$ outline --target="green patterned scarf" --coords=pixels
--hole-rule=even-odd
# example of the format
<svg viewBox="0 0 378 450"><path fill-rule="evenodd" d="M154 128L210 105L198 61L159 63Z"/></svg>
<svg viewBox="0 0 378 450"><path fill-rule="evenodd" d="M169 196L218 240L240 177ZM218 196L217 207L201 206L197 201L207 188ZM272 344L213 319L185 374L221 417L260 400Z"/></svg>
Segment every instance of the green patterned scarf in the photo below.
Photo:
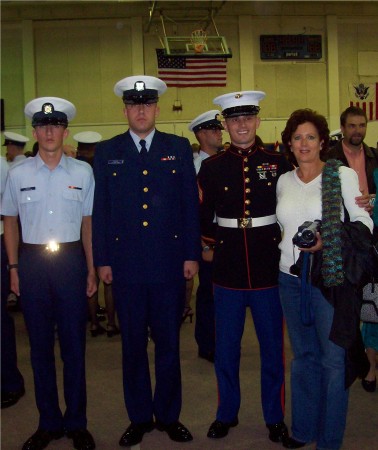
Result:
<svg viewBox="0 0 378 450"><path fill-rule="evenodd" d="M323 169L322 178L322 231L323 251L322 274L325 287L341 286L344 280L342 253L342 224L340 218L340 214L342 203L341 184L339 174L339 167L343 165L340 161L333 159L329 159L326 163Z"/></svg>

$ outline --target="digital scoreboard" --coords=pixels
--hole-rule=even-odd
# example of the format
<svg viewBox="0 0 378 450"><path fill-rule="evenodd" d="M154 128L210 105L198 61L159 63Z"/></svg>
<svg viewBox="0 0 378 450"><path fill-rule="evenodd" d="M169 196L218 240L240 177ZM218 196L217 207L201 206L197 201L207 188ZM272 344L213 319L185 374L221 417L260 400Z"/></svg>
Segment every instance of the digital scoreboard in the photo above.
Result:
<svg viewBox="0 0 378 450"><path fill-rule="evenodd" d="M260 56L262 60L290 60L317 59L321 59L322 55L322 35L260 35Z"/></svg>

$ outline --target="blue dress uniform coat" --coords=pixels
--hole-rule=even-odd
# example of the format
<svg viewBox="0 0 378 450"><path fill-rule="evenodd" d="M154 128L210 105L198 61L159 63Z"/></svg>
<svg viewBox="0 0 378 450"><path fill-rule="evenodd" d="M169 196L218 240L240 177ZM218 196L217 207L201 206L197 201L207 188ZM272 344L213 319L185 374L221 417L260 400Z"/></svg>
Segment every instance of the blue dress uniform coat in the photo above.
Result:
<svg viewBox="0 0 378 450"><path fill-rule="evenodd" d="M233 289L260 289L278 286L278 267L280 255L278 245L281 239L281 232L278 223L267 226L243 229L220 227L213 222L214 216L225 218L238 218L261 217L275 214L276 204L276 184L280 175L292 169L283 154L266 150L262 147L254 147L250 153L246 154L232 145L229 149L203 161L198 177L201 198L200 207L201 226L202 236L205 242L212 243L216 242L214 258L214 274L213 281L220 286Z"/></svg>
<svg viewBox="0 0 378 450"><path fill-rule="evenodd" d="M219 218L234 219L253 218L275 215L276 207L276 184L280 175L290 170L290 165L282 154L266 150L261 146L256 145L248 150L243 150L232 145L229 149L203 161L198 177L200 196L200 215L202 238L207 244L215 244L213 268L216 327L216 344L215 367L218 382L219 400L217 419L225 423L231 423L236 419L240 405L239 366L241 337L243 332L246 306L251 308L256 331L260 346L261 363L262 403L265 422L270 425L283 421L284 395L283 336L283 317L278 294L279 251L278 246L282 236L277 222L269 225L249 228L235 228L219 226L213 222L214 214Z"/></svg>
<svg viewBox="0 0 378 450"><path fill-rule="evenodd" d="M149 422L153 415L162 422L168 424L178 420L181 407L181 384L179 354L179 331L184 303L185 280L183 274L184 260L198 261L200 257L200 237L198 207L198 192L190 145L187 139L156 131L145 159L139 153L129 132L98 144L95 151L94 170L96 183L93 218L93 245L95 266L111 266L113 275L113 294L121 328L123 345L124 383L125 402L131 422L138 423ZM152 397L146 348L148 326L151 330L156 352L155 368L157 382L154 396Z"/></svg>

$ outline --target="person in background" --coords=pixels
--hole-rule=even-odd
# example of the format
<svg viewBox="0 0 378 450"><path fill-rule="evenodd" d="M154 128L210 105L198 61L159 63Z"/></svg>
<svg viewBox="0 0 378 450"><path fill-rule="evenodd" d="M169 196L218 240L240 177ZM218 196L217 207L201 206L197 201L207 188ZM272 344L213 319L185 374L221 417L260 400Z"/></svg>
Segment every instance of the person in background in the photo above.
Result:
<svg viewBox="0 0 378 450"><path fill-rule="evenodd" d="M88 298L88 304L90 324L90 333L93 338L106 333L108 337L112 337L121 333L116 323L116 316L111 284L104 283L104 291L105 309L99 305L99 291L97 290L92 297ZM100 133L93 131L83 131L74 135L73 138L77 143L77 159L89 163L93 168L93 163L96 145L102 140L102 136ZM106 329L101 326L100 320L106 310L108 320ZM97 288L99 285L100 280L97 276Z"/></svg>
<svg viewBox="0 0 378 450"><path fill-rule="evenodd" d="M6 156L10 167L15 164L25 159L26 157L24 153L26 143L29 141L29 138L18 133L10 132L5 131L3 134L5 139L3 146L6 146L7 148Z"/></svg>
<svg viewBox="0 0 378 450"><path fill-rule="evenodd" d="M76 158L77 154L77 149L73 146L68 144L64 144L66 145L63 145L63 150L64 154L68 157Z"/></svg>
<svg viewBox="0 0 378 450"><path fill-rule="evenodd" d="M292 429L291 448L299 448L315 441L317 449L337 450L341 448L346 422L348 402L348 391L346 383L346 349L335 340L335 324L340 325L340 319L336 320L338 312L342 309L343 327L358 329L359 318L355 308L346 322L347 309L340 299L349 304L356 301L353 286L347 281L341 251L343 245L340 221L344 219L343 203L349 215L351 221L360 225L358 232L363 233L370 239L373 224L368 212L356 204L355 199L359 194L358 178L355 172L333 159L326 163L322 160L328 149L329 131L326 119L310 109L302 109L293 112L287 122L282 138L287 157L298 168L281 176L277 184L277 218L283 230L282 240L279 246L281 251L279 283L281 301L294 357L291 366L291 391ZM294 248L293 239L304 222L315 223L316 219L322 221L320 234L317 227L312 228L312 238L308 243L300 241ZM316 272L321 281L320 287L312 281ZM322 249L321 270L314 258L319 257ZM300 250L303 262L298 261Z"/></svg>
<svg viewBox="0 0 378 450"><path fill-rule="evenodd" d="M231 144L229 143L231 142L226 141L223 145L224 150L228 150Z"/></svg>
<svg viewBox="0 0 378 450"><path fill-rule="evenodd" d="M5 138L3 146L7 147L6 157L10 168L21 161L23 161L27 157L24 152L26 143L29 141L29 138L20 134L7 131L3 133ZM6 299L7 306L10 311L20 311L20 298L13 292L8 292L7 301Z"/></svg>
<svg viewBox="0 0 378 450"><path fill-rule="evenodd" d="M364 142L366 135L368 121L365 111L359 107L352 106L343 111L340 117L340 127L343 137L330 151L326 158L334 158L340 160L345 166L350 167L356 171L358 175L360 189L359 203L365 202L365 209L372 215L376 192L376 186L374 182L374 172L378 167L378 151ZM376 365L378 330L378 324L368 323L362 323L362 334L366 349L366 353L370 363L370 369L368 374L361 382L365 391L373 393L376 389ZM375 223L374 230L374 242L378 242L378 227Z"/></svg>
<svg viewBox="0 0 378 450"><path fill-rule="evenodd" d="M210 426L207 436L211 438L222 438L228 434L230 428L238 425L238 413L241 401L239 374L242 335L244 330L246 309L250 307L260 348L261 368L261 396L263 413L270 440L288 445L289 441L288 431L284 421L284 366L283 319L278 290L279 243L281 239L281 232L275 216L276 200L275 187L279 176L290 169L290 165L280 153L268 151L255 143L256 131L260 124L259 103L266 95L262 91L244 91L226 94L216 98L213 102L222 106L223 124L231 139L231 145L229 149L203 161L198 176L200 196L200 216L203 245L214 248L213 272L215 315L215 368L218 384L219 402L215 421ZM213 223L215 214L217 223Z"/></svg>
<svg viewBox="0 0 378 450"><path fill-rule="evenodd" d="M21 397L25 394L24 381L23 377L17 366L17 355L15 329L14 321L7 309L7 298L9 291L9 283L8 260L5 247L3 229L3 221L1 217L0 229L1 235L1 408L7 408L17 403ZM0 156L0 179L1 183L0 204L0 211L2 208L2 198L8 172L8 165L5 157Z"/></svg>
<svg viewBox="0 0 378 450"><path fill-rule="evenodd" d="M213 248L203 243L203 251L198 273L199 283L196 295L196 315L195 336L198 347L198 356L211 362L214 362L215 348L215 323L214 302L212 280L212 260ZM222 147L222 133L223 127L220 118L220 110L210 110L196 117L187 128L194 133L199 143L199 157L194 162L197 175L203 161L209 157L217 154Z"/></svg>
<svg viewBox="0 0 378 450"><path fill-rule="evenodd" d="M188 139L155 130L155 121L159 114L158 101L167 88L163 81L152 76L138 75L121 79L114 87L115 94L123 99L124 115L129 125L129 131L97 145L94 159L95 189L93 223L93 245L95 262L101 281L112 284L115 303L121 330L122 344L124 400L131 423L120 439L119 445L129 447L141 443L144 434L156 428L166 432L172 441L187 442L193 439L191 433L179 420L182 402L179 340L184 300L185 279L192 279L197 273L200 254L200 236L198 212L198 196L192 151ZM149 328L155 348L155 392L152 391L147 349Z"/></svg>
<svg viewBox="0 0 378 450"><path fill-rule="evenodd" d="M199 156L199 147L198 143L193 143L191 144L193 155L193 159L196 160Z"/></svg>
<svg viewBox="0 0 378 450"><path fill-rule="evenodd" d="M32 149L32 156L36 156L37 152L38 154L39 145L37 141L35 142L34 143Z"/></svg>
<svg viewBox="0 0 378 450"><path fill-rule="evenodd" d="M88 164L65 156L63 152L63 142L68 135L67 124L75 115L76 109L70 101L56 97L42 97L30 101L25 107L25 115L32 120L33 136L39 143L39 151L35 157L26 159L10 169L3 198L4 234L9 263L11 289L18 295L22 294L22 308L30 342L36 401L39 412L39 423L37 431L24 443L22 450L42 450L52 441L65 435L73 440L73 447L78 450L90 450L95 448L94 440L87 428L86 404L85 354L87 311L86 295L92 296L97 287L92 255L91 235L91 218L94 189L94 179L92 169ZM64 395L66 410L62 413L59 402L54 351L56 329L64 368ZM18 215L21 223L22 243L19 237Z"/></svg>
<svg viewBox="0 0 378 450"><path fill-rule="evenodd" d="M377 383L377 373L376 366L377 362L376 357L378 353L378 323L368 323L364 322L362 326L362 335L364 342L369 363L369 371L366 377L362 381L362 385L365 390L370 393L375 392ZM374 204L373 216L374 226L374 232L378 226L378 202ZM378 168L374 170L374 175L375 185L378 186Z"/></svg>

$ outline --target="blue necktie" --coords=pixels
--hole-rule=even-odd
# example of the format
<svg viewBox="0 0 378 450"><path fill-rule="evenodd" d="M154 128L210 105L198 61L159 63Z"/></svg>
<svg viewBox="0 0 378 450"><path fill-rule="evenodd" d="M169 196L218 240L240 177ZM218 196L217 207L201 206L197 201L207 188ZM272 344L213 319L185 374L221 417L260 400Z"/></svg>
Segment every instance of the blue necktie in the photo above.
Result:
<svg viewBox="0 0 378 450"><path fill-rule="evenodd" d="M146 158L148 153L146 146L146 141L143 139L139 141L139 143L141 146L140 155L143 161L145 161Z"/></svg>

